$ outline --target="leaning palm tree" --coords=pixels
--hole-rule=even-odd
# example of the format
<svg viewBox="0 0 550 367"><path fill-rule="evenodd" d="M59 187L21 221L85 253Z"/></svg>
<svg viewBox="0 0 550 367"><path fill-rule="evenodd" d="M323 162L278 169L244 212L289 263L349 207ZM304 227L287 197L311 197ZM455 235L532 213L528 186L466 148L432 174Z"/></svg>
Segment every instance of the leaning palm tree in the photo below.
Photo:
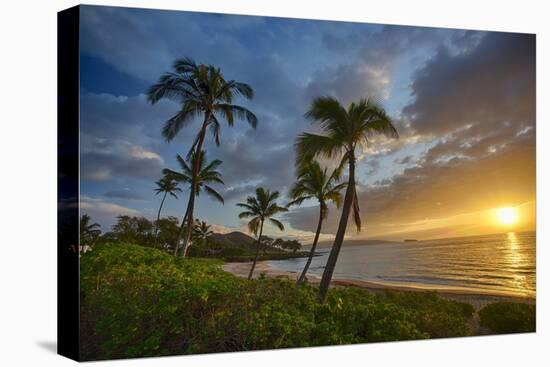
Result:
<svg viewBox="0 0 550 367"><path fill-rule="evenodd" d="M196 241L199 243L203 243L209 239L214 233L211 229L211 225L208 225L205 221L201 221L197 219L193 227L193 232L192 236L194 241Z"/></svg>
<svg viewBox="0 0 550 367"><path fill-rule="evenodd" d="M172 196L177 199L176 192L181 192L181 190L178 186L178 182L171 177L164 175L160 180L156 181L157 188L154 189L156 195L163 193L163 197L160 204L158 212L157 217L155 228L156 233L155 236L155 247L158 239L159 229L159 224L161 212L163 205L168 194Z"/></svg>
<svg viewBox="0 0 550 367"><path fill-rule="evenodd" d="M331 201L335 204L337 208L341 208L342 196L340 192L347 184L345 183L338 183L340 174L339 170L336 169L329 175L326 168L323 169L317 161L312 161L307 164L300 166L297 173L297 180L292 187L290 191L290 196L292 200L287 206L296 205L300 205L304 201L310 199L316 199L319 204L319 217L315 235L309 255L308 259L301 274L296 283L298 288L304 280L313 259L321 230L323 221L328 216L328 207L327 203Z"/></svg>
<svg viewBox="0 0 550 367"><path fill-rule="evenodd" d="M91 217L85 213L83 216L81 216L79 224L80 242L81 250L83 246L92 246L95 242L101 233L100 227L102 227L97 223L91 223Z"/></svg>
<svg viewBox="0 0 550 367"><path fill-rule="evenodd" d="M188 184L190 187L190 191L187 208L186 212L182 221L178 238L174 251L174 255L177 255L179 244L179 239L185 234L183 246L183 257L187 255L189 244L189 240L192 233L193 215L195 203L195 199L200 193L203 190L213 198L223 204L225 199L214 189L209 184L214 183L225 184L221 178L221 173L215 170L222 164L222 161L217 160L207 163L205 152L201 151L200 153L193 152L190 160L192 165L189 165L178 153L177 160L181 168L181 172L174 171L169 169L164 169L163 173L168 176L179 182ZM198 169L197 174L193 174L195 165Z"/></svg>
<svg viewBox="0 0 550 367"><path fill-rule="evenodd" d="M279 213L288 211L287 208L279 206L276 202L279 196L279 191L269 192L271 191L260 187L256 189L256 195L247 197L246 203L239 203L235 205L247 209L239 214L239 218L252 218L248 223L248 228L250 232L257 236L257 245L255 257L252 266L248 275L248 279L251 279L259 256L264 223L267 219L274 225L282 231L284 231L284 225L278 220L272 217Z"/></svg>
<svg viewBox="0 0 550 367"><path fill-rule="evenodd" d="M296 141L297 165L301 166L318 155L328 159L337 158L341 159L338 165L339 171L348 163L348 181L340 219L334 242L321 280L318 297L319 302L323 302L326 296L346 231L349 216L353 207L354 219L357 231L361 231L361 221L355 183L356 148L363 148L369 145L372 137L377 134L383 134L390 137L397 138L398 134L385 110L377 103L371 99L363 99L352 103L346 108L341 105L339 101L331 97L319 97L313 101L305 116L319 124L324 134L302 133Z"/></svg>
<svg viewBox="0 0 550 367"><path fill-rule="evenodd" d="M174 62L173 67L174 71L163 74L155 85L150 87L147 93L149 101L154 104L165 98L175 100L182 105L180 111L165 122L162 133L166 141L172 141L184 127L188 125L195 117L202 117L201 126L187 155L188 160L194 152L201 152L207 129L210 129L215 141L216 145L220 145L220 133L221 125L219 119L225 119L229 127L233 126L235 119L246 120L254 129L257 124L257 117L245 107L233 104L233 100L237 95L249 100L253 98L253 89L247 84L231 80L226 80L219 69L211 65L197 64L189 58L182 58ZM184 249L190 238L193 222L192 218L184 218L188 228L184 240ZM196 177L201 169L194 164L190 177ZM194 197L198 188L191 184L191 197ZM201 162L200 157L194 161Z"/></svg>

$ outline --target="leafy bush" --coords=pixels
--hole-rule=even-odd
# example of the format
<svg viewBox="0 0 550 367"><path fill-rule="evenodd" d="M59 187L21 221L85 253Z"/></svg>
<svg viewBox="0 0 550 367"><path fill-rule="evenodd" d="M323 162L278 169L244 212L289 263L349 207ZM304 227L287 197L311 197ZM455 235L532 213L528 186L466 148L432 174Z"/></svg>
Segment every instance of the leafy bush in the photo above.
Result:
<svg viewBox="0 0 550 367"><path fill-rule="evenodd" d="M529 304L506 302L497 302L488 305L481 309L479 313L480 317L480 325L489 329L496 333L510 333L533 332L536 330L536 306Z"/></svg>
<svg viewBox="0 0 550 367"><path fill-rule="evenodd" d="M107 244L98 246L81 258L81 313L82 359L95 359L248 350L417 339L444 336L459 336L467 334L464 313L460 304L442 299L433 294L423 295L388 294L376 296L360 289L331 289L324 304L319 305L316 301L317 288L306 284L298 289L289 280L261 278L251 282L222 271L217 260L176 258L160 250L127 244Z"/></svg>
<svg viewBox="0 0 550 367"><path fill-rule="evenodd" d="M393 292L387 291L383 297L385 301L404 308L411 312L410 318L421 331L427 333L432 338L464 336L470 335L470 331L464 320L472 317L475 311L474 307L471 304L458 302L440 297L434 292Z"/></svg>

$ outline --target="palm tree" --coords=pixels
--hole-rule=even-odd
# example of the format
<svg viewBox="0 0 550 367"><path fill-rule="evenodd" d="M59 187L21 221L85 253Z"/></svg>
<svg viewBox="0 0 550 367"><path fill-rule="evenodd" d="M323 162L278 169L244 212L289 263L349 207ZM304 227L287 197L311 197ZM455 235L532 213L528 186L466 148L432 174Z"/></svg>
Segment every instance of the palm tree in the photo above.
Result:
<svg viewBox="0 0 550 367"><path fill-rule="evenodd" d="M201 152L207 129L211 132L218 147L220 143L220 132L221 126L219 118L224 118L229 126L233 126L235 119L246 120L254 129L257 124L257 117L245 107L233 104L234 97L241 96L249 100L253 99L253 89L247 84L231 80L227 81L219 69L211 65L197 64L189 58L182 58L174 62L173 67L174 71L163 74L155 85L150 87L147 93L149 101L153 104L165 98L176 100L181 106L181 110L165 122L162 132L164 139L169 142L174 139L182 129L186 126L196 117L203 117L201 126L187 155L188 160L194 152ZM192 218L184 218L188 228L184 240L185 249L191 235L193 222ZM196 177L201 169L197 165L193 165L190 177ZM198 188L192 184L190 197L194 197ZM201 162L200 157L194 161Z"/></svg>
<svg viewBox="0 0 550 367"><path fill-rule="evenodd" d="M90 215L84 214L80 219L79 229L80 237L80 245L82 250L82 246L92 246L97 239L101 233L100 227L102 227L97 223L90 223L91 219Z"/></svg>
<svg viewBox="0 0 550 367"><path fill-rule="evenodd" d="M297 179L290 191L290 196L292 200L287 206L300 205L304 200L311 199L316 199L319 204L319 217L316 231L308 259L302 272L295 285L300 286L306 275L312 261L316 248L321 230L323 221L328 216L328 207L327 202L332 201L339 209L342 201L342 196L340 192L347 184L345 183L338 183L340 171L335 170L329 175L326 168L322 169L320 165L317 161L312 161L306 165L299 167L297 174Z"/></svg>
<svg viewBox="0 0 550 367"><path fill-rule="evenodd" d="M182 232L186 231L183 247L183 257L187 255L189 240L192 233L192 227L189 223L193 224L193 214L195 202L195 197L199 196L200 192L203 190L212 197L223 204L224 200L220 194L208 184L213 183L225 184L221 178L221 173L215 170L223 163L217 159L207 164L205 151L198 153L193 152L191 156L191 167L178 153L177 160L181 168L181 172L177 172L169 169L164 169L163 173L168 176L179 182L190 184L190 191L187 209L181 224L180 233L173 255L177 255L179 244L179 238L181 238ZM193 174L195 165L198 169L197 174ZM184 227L187 220L187 228Z"/></svg>
<svg viewBox="0 0 550 367"><path fill-rule="evenodd" d="M397 138L398 134L385 110L377 103L371 99L364 98L351 104L346 108L341 105L339 101L331 97L319 97L313 101L307 113L306 117L318 123L323 131L323 135L304 133L299 136L296 143L297 159L297 165L302 166L316 156L322 156L329 159L341 157L337 170L341 170L347 162L348 166L348 181L340 219L334 242L321 280L318 297L319 302L324 302L345 234L350 213L352 208L357 231L361 231L361 221L355 183L356 147L363 148L370 144L371 138L377 134L383 134L390 137Z"/></svg>
<svg viewBox="0 0 550 367"><path fill-rule="evenodd" d="M169 194L177 199L176 192L181 192L181 190L178 186L178 182L171 177L164 175L160 180L156 181L157 188L154 190L156 194L164 193L158 212L157 216L157 220L155 226L156 233L155 236L155 247L158 239L159 227L159 222L162 208L165 201L167 195Z"/></svg>
<svg viewBox="0 0 550 367"><path fill-rule="evenodd" d="M211 237L214 233L211 229L211 226L206 223L208 222L202 221L201 221L197 219L193 227L193 236L192 234L193 240L199 241L197 242L202 243L203 243Z"/></svg>
<svg viewBox="0 0 550 367"><path fill-rule="evenodd" d="M282 231L284 231L284 225L278 220L272 217L279 213L288 211L288 209L277 205L276 201L279 197L279 191L270 192L270 190L260 187L256 189L256 195L247 197L246 203L239 203L235 205L247 209L239 214L239 218L252 218L248 223L248 228L250 232L257 236L257 247L254 260L247 279L251 279L259 256L264 223L267 219L274 225Z"/></svg>

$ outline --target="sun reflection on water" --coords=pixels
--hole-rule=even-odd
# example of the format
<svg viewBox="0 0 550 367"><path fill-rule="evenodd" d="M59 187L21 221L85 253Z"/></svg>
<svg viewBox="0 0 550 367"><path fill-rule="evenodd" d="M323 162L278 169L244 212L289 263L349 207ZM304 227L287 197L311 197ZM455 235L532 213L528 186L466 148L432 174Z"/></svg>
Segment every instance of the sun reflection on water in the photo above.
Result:
<svg viewBox="0 0 550 367"><path fill-rule="evenodd" d="M515 232L508 232L506 244L508 249L508 256L506 256L509 265L515 268L518 268L522 266L524 261L525 261L525 257L520 247L519 241ZM511 281L516 287L526 287L527 279L525 275L520 274L516 273Z"/></svg>

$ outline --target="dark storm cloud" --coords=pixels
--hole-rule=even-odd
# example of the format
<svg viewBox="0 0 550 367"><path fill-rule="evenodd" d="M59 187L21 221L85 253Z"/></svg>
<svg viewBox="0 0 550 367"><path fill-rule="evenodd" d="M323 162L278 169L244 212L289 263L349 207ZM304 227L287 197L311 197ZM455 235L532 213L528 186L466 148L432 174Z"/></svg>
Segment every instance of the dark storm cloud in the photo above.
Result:
<svg viewBox="0 0 550 367"><path fill-rule="evenodd" d="M427 63L425 67L417 72L412 88L416 100L402 111L410 120L414 129L421 134L438 134L447 133L470 124L492 125L508 121L518 124L532 124L535 120L535 35L499 33L488 33L479 43L477 47L466 53L453 56L447 48L440 48L436 56Z"/></svg>
<svg viewBox="0 0 550 367"><path fill-rule="evenodd" d="M417 50L433 47L460 31L448 30L438 30L430 28L420 28L400 26L384 26L381 30L372 32L372 29L365 29L341 35L335 35L331 33L323 34L323 44L328 48L346 50L356 50L356 55L352 58L354 62L332 66L317 71L306 89L306 95L309 100L320 95L333 95L347 104L361 96L369 96L379 99L385 99L389 97L392 80L395 76L395 70L405 57L413 58Z"/></svg>

